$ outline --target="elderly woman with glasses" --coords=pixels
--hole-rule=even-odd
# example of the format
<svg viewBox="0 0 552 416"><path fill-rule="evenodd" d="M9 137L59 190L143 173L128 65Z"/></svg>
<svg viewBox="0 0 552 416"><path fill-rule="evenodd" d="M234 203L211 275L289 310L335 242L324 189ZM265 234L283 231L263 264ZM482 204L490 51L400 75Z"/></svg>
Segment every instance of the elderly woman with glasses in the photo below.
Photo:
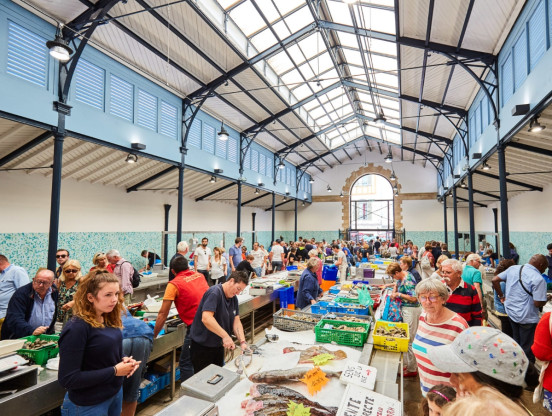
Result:
<svg viewBox="0 0 552 416"><path fill-rule="evenodd" d="M62 273L60 277L57 316L57 322L65 323L72 315L72 308L74 305L73 297L77 290L79 281L82 276L81 271L81 266L79 261L70 259L63 265Z"/></svg>
<svg viewBox="0 0 552 416"><path fill-rule="evenodd" d="M430 388L439 384L451 385L450 379L451 374L436 367L428 357L428 348L431 347L450 344L464 329L468 328L468 323L462 317L445 306L449 295L446 285L436 279L425 279L416 286L416 296L422 306L423 311L420 317L417 331L412 346L417 362L422 393L424 397Z"/></svg>

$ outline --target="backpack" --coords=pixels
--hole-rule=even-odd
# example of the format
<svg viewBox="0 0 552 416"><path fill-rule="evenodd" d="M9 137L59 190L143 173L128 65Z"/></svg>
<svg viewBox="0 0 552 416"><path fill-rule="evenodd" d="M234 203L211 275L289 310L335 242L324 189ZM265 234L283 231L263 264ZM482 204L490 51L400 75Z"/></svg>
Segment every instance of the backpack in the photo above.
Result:
<svg viewBox="0 0 552 416"><path fill-rule="evenodd" d="M132 268L133 268L132 281L132 286L133 288L137 288L140 285L141 281L141 276L137 269L136 269L130 262L126 261L121 264L127 263L131 264Z"/></svg>
<svg viewBox="0 0 552 416"><path fill-rule="evenodd" d="M420 262L420 265L422 269L431 269L431 262L429 256L429 255L424 254Z"/></svg>

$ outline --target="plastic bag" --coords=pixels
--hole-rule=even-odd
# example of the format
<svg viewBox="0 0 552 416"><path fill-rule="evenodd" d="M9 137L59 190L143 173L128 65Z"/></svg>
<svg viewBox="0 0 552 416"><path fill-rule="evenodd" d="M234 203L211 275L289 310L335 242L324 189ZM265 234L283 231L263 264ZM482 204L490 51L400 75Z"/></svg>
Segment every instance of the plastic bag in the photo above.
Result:
<svg viewBox="0 0 552 416"><path fill-rule="evenodd" d="M364 287L357 289L359 302L361 305L368 306L373 306L374 302L370 295L370 291L368 289L365 285L363 285Z"/></svg>

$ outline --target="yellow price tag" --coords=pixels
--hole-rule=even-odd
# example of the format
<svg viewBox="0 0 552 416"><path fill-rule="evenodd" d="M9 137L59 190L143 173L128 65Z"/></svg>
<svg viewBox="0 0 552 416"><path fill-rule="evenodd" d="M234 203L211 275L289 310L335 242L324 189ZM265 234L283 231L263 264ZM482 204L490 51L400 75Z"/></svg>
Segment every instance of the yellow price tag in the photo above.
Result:
<svg viewBox="0 0 552 416"><path fill-rule="evenodd" d="M314 367L313 369L306 373L304 378L300 380L306 384L309 392L309 394L313 395L322 389L323 386L328 383L329 379L327 378L325 373L318 367Z"/></svg>
<svg viewBox="0 0 552 416"><path fill-rule="evenodd" d="M303 404L299 404L292 401L288 402L288 407L287 416L309 416L311 415L310 411L310 407L304 407Z"/></svg>
<svg viewBox="0 0 552 416"><path fill-rule="evenodd" d="M335 357L334 355L326 353L322 354L320 354L312 358L313 361L315 366L320 366L325 364L334 359Z"/></svg>

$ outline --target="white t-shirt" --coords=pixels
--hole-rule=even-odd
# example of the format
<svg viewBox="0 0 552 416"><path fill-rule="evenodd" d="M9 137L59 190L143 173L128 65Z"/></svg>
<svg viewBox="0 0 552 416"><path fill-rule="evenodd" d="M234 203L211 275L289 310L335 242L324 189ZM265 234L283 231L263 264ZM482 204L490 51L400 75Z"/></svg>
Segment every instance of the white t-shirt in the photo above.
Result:
<svg viewBox="0 0 552 416"><path fill-rule="evenodd" d="M272 260L274 262L282 262L282 255L284 252L284 250L282 246L277 244L272 247L272 251L273 255Z"/></svg>
<svg viewBox="0 0 552 416"><path fill-rule="evenodd" d="M212 256L211 259L211 276L210 274L211 279L217 279L223 276L224 274L224 265L227 264L225 257L221 256L220 260L218 262L216 261L214 256Z"/></svg>
<svg viewBox="0 0 552 416"><path fill-rule="evenodd" d="M347 261L345 252L343 250L339 250L337 254L337 258L336 263L341 257L342 261L340 266L339 266L340 268L345 267L347 267Z"/></svg>
<svg viewBox="0 0 552 416"><path fill-rule="evenodd" d="M195 270L207 270L209 263L209 256L211 256L211 250L209 247L203 248L202 246L198 246L195 250L194 253L194 257L197 256L197 264L195 264Z"/></svg>
<svg viewBox="0 0 552 416"><path fill-rule="evenodd" d="M265 257L263 250L259 249L257 250L251 250L249 254L254 256L254 259L251 265L253 268L257 268L262 267L263 263L264 255Z"/></svg>

